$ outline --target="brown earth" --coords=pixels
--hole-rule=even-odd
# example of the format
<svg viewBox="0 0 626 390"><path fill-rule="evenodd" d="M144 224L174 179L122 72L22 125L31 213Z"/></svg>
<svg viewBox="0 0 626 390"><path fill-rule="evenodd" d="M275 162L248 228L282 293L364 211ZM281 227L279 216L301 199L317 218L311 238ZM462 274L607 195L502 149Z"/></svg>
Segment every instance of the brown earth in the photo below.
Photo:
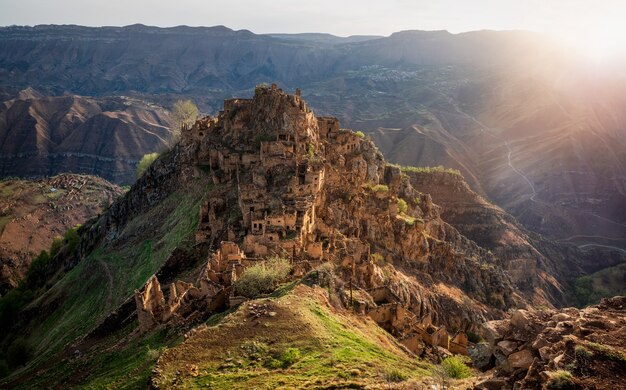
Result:
<svg viewBox="0 0 626 390"><path fill-rule="evenodd" d="M54 177L32 181L16 179L0 181L0 258L1 264L0 289L2 293L15 286L23 278L33 257L43 250L49 249L54 238L63 235L69 229L79 224L83 224L100 213L119 196L124 192L121 188L97 177L82 175L63 174Z"/></svg>
<svg viewBox="0 0 626 390"><path fill-rule="evenodd" d="M116 183L129 184L134 181L136 165L144 154L160 151L168 146L171 136L168 113L161 107L126 97L110 97L96 98L77 96L44 97L30 88L19 93L17 98L5 101L0 107L0 176L7 177L13 176L28 177L50 176L65 172L72 172L98 175Z"/></svg>

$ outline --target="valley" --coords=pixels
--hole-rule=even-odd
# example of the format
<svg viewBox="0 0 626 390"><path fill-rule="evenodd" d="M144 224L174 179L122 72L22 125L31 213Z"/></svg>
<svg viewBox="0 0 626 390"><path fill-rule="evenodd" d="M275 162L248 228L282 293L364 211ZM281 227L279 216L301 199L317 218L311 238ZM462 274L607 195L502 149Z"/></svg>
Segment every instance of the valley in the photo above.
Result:
<svg viewBox="0 0 626 390"><path fill-rule="evenodd" d="M536 33L521 31L401 31L389 35L261 34L224 27L154 27L139 24L123 27L52 25L0 27L0 347L0 388L234 388L434 388L513 389L618 387L626 379L623 334L625 313L626 215L626 75L620 67L601 70ZM181 126L173 105L189 98L199 110Z"/></svg>

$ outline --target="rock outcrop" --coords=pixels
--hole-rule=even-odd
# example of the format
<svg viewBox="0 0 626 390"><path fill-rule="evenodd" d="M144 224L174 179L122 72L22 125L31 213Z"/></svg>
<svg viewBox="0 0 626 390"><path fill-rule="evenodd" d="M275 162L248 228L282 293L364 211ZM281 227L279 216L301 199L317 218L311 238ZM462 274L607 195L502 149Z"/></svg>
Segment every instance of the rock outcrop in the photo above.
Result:
<svg viewBox="0 0 626 390"><path fill-rule="evenodd" d="M121 202L113 206L111 216L130 207L125 205L133 198L135 189L158 172L171 172L172 184L180 176L175 167L186 167L183 176L193 175L193 167L208 172L218 192L210 194L201 210L200 223L195 234L196 245L208 245L210 253L200 277L194 284L174 283L167 289L152 278L136 295L141 327L146 330L158 323L171 322L175 318L189 320L241 301L232 294L231 285L247 266L270 256L286 257L292 262L296 278L327 261L339 266L341 278L365 298L355 304L395 335L413 352L422 353L424 346L441 347L464 353L468 344L464 332L477 329L484 320L499 316L500 310L523 303L493 256L440 219L440 210L429 197L416 190L398 168L387 165L373 143L357 133L341 128L336 117L315 117L297 92L290 96L273 85L269 87L258 87L252 99L225 100L224 109L216 118L207 117L184 129L180 143L169 158L174 164L159 160ZM123 223L112 229L118 218L108 217L109 222L100 222L102 236L121 229ZM163 300L152 292L166 290Z"/></svg>
<svg viewBox="0 0 626 390"><path fill-rule="evenodd" d="M500 387L494 387L491 379L490 385L482 384L477 385L477 389L537 389L544 388L553 389L622 388L626 378L626 297L616 297L602 300L601 304L583 309L568 308L560 310L533 311L517 310L503 320L487 322L483 327L483 334L486 341L470 348L469 353L478 368L487 369L495 366L493 377L499 382Z"/></svg>
<svg viewBox="0 0 626 390"><path fill-rule="evenodd" d="M510 214L489 202L472 190L461 175L451 170L407 168L403 170L409 177L413 186L430 195L435 203L440 206L442 219L453 226L462 234L484 248L493 252L501 267L505 269L518 289L533 305L552 306L565 306L568 302L567 286L573 278L584 274L583 267L585 261L590 261L587 255L574 247L556 243L527 230Z"/></svg>

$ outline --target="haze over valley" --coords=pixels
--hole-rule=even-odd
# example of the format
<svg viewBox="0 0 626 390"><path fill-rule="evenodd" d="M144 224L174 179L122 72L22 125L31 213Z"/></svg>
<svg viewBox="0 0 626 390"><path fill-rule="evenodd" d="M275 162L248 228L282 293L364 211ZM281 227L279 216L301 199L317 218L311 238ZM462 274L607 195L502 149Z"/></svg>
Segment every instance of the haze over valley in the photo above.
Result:
<svg viewBox="0 0 626 390"><path fill-rule="evenodd" d="M271 24L275 14L297 9L268 4L266 19L247 15L257 6L247 4L233 23L246 20L251 26L158 27L141 24L95 27L72 24L15 25L29 17L17 3L11 5L15 21L0 29L0 343L0 388L265 388L394 388L553 389L620 388L626 380L626 354L623 331L626 318L626 56L615 19L623 9L617 2L606 0L605 11L573 1L570 14L546 22L562 5L527 7L523 24L511 16L522 9L508 1L481 15L449 0L427 8L408 4L375 5L381 23L367 30L368 11L337 4L324 21L309 4L301 6L323 26L336 26L345 36L306 31L308 19L295 14L282 26ZM406 16L419 11L423 24L450 28L390 30L391 26L411 25ZM74 6L87 25L113 16L103 9L99 20ZM143 20L161 20L158 1ZM576 32L572 27L587 11L588 22ZM444 11L446 18L425 17ZM49 22L63 17L51 11ZM390 10L406 11L393 19Z"/></svg>

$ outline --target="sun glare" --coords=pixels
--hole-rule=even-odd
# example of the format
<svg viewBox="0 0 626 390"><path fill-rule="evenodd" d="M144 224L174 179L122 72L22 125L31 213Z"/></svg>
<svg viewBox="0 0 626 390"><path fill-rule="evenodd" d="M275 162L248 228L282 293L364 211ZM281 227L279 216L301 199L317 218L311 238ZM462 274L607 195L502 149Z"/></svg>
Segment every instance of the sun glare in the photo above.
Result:
<svg viewBox="0 0 626 390"><path fill-rule="evenodd" d="M557 33L567 44L592 60L598 62L605 62L613 60L626 58L626 22L611 20L608 16L606 19L592 23L589 21L580 22L576 27L570 29L565 33Z"/></svg>

